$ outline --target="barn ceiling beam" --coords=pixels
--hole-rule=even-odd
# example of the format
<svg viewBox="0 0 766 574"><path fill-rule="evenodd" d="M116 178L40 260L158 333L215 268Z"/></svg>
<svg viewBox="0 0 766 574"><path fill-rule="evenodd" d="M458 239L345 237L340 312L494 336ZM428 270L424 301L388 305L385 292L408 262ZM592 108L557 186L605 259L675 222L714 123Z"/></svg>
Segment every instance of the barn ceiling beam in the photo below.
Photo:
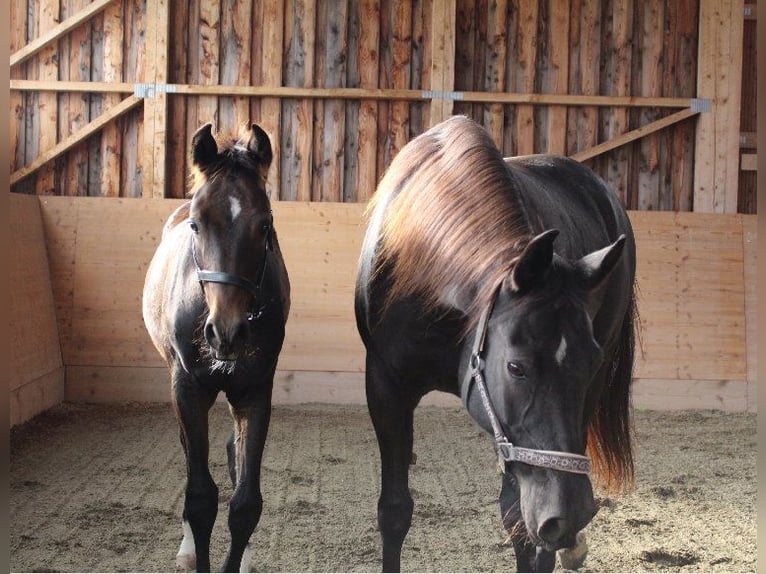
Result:
<svg viewBox="0 0 766 574"><path fill-rule="evenodd" d="M12 67L21 63L80 25L107 8L107 7L116 0L96 0L78 13L68 18L31 42L10 56L10 66Z"/></svg>

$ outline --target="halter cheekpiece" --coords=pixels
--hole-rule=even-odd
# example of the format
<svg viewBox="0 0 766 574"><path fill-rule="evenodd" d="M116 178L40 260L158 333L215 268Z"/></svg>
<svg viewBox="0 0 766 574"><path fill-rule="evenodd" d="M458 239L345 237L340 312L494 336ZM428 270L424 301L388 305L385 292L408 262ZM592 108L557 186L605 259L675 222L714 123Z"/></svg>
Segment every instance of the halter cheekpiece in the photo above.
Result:
<svg viewBox="0 0 766 574"><path fill-rule="evenodd" d="M228 284L236 286L248 292L252 297L252 304L247 314L247 321L253 321L262 317L268 306L268 302L263 301L263 289L267 268L267 255L269 251L273 251L273 216L270 211L270 216L265 241L263 263L258 285L244 277L226 272L206 270L200 266L196 251L195 234L191 234L191 252L199 282L204 292L204 283L208 282Z"/></svg>
<svg viewBox="0 0 766 574"><path fill-rule="evenodd" d="M514 446L506 437L492 405L486 383L483 374L484 366L483 351L489 319L494 303L495 295L489 305L484 311L480 319L475 341L470 360L471 377L479 390L483 406L488 416L493 430L495 447L498 454L499 466L504 474L506 462L521 462L529 465L579 474L589 474L591 469L591 462L589 457L572 453L525 448Z"/></svg>

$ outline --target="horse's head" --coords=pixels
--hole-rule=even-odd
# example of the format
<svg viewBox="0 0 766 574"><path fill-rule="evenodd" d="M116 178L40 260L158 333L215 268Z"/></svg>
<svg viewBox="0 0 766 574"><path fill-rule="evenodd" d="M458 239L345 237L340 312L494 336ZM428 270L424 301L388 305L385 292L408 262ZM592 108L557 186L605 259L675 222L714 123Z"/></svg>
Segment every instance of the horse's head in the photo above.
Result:
<svg viewBox="0 0 766 574"><path fill-rule="evenodd" d="M568 261L553 253L553 243L558 231L551 230L536 237L529 243L498 291L486 330L482 354L483 374L490 401L503 435L516 447L538 451L554 451L562 456L557 463L564 468L572 461L587 464L584 458L570 455L584 455L588 441L588 427L594 405L595 379L604 362L604 352L594 338L593 323L601 304L607 279L618 261L625 241L624 236L611 245L575 261ZM520 486L521 514L532 541L551 550L574 545L575 534L590 522L596 511L591 484L587 474L521 462L506 462L505 468ZM469 412L482 427L493 433L489 415L474 382L463 390ZM536 458L546 454L526 451Z"/></svg>
<svg viewBox="0 0 766 574"><path fill-rule="evenodd" d="M249 323L256 319L264 304L262 289L267 270L267 251L272 248L273 234L270 204L265 188L266 177L272 158L272 148L267 134L254 123L248 133L220 150L211 132L212 124L206 124L195 133L190 147L195 185L189 212L189 223L192 233L192 250L198 278L203 286L208 313L204 327L204 338L214 358L223 361L234 361L246 348L250 331Z"/></svg>

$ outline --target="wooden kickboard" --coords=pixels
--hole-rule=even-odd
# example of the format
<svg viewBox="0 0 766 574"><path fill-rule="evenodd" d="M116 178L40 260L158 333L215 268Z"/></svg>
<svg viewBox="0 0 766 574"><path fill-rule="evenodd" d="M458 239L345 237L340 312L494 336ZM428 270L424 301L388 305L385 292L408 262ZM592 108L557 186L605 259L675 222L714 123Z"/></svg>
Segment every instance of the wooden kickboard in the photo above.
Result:
<svg viewBox="0 0 766 574"><path fill-rule="evenodd" d="M745 304L753 306L755 295L746 289L746 269L754 269L755 248L749 248L745 237L755 236L755 223L747 216L660 212L631 212L638 245L638 275L640 323L636 378L658 381L748 381L748 328L752 337L755 327L746 325ZM138 369L163 366L144 329L140 304L144 275L167 217L182 200L44 197L41 202L64 365L87 368L114 367ZM285 372L363 373L364 352L356 330L353 311L354 278L365 225L362 204L274 202L275 221L292 284L292 308L279 369Z"/></svg>

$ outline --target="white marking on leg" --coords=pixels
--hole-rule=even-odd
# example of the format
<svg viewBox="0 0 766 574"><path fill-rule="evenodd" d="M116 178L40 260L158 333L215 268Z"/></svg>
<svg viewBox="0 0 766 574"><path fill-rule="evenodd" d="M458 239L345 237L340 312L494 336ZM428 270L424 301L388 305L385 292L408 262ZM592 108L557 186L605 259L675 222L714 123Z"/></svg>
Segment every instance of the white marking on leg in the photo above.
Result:
<svg viewBox="0 0 766 574"><path fill-rule="evenodd" d="M241 212L241 205L238 199L234 197L230 197L230 198L232 221L234 221Z"/></svg>
<svg viewBox="0 0 766 574"><path fill-rule="evenodd" d="M555 354L555 358L558 364L561 365L566 355L567 343L563 335L558 348Z"/></svg>
<svg viewBox="0 0 766 574"><path fill-rule="evenodd" d="M183 538L176 557L176 566L178 570L187 572L196 570L196 556L194 539L191 527L187 521L183 521L182 526L183 534Z"/></svg>
<svg viewBox="0 0 766 574"><path fill-rule="evenodd" d="M240 565L239 573L246 573L250 572L250 566L252 558L253 553L252 548L250 543L248 543L243 553L242 559Z"/></svg>

